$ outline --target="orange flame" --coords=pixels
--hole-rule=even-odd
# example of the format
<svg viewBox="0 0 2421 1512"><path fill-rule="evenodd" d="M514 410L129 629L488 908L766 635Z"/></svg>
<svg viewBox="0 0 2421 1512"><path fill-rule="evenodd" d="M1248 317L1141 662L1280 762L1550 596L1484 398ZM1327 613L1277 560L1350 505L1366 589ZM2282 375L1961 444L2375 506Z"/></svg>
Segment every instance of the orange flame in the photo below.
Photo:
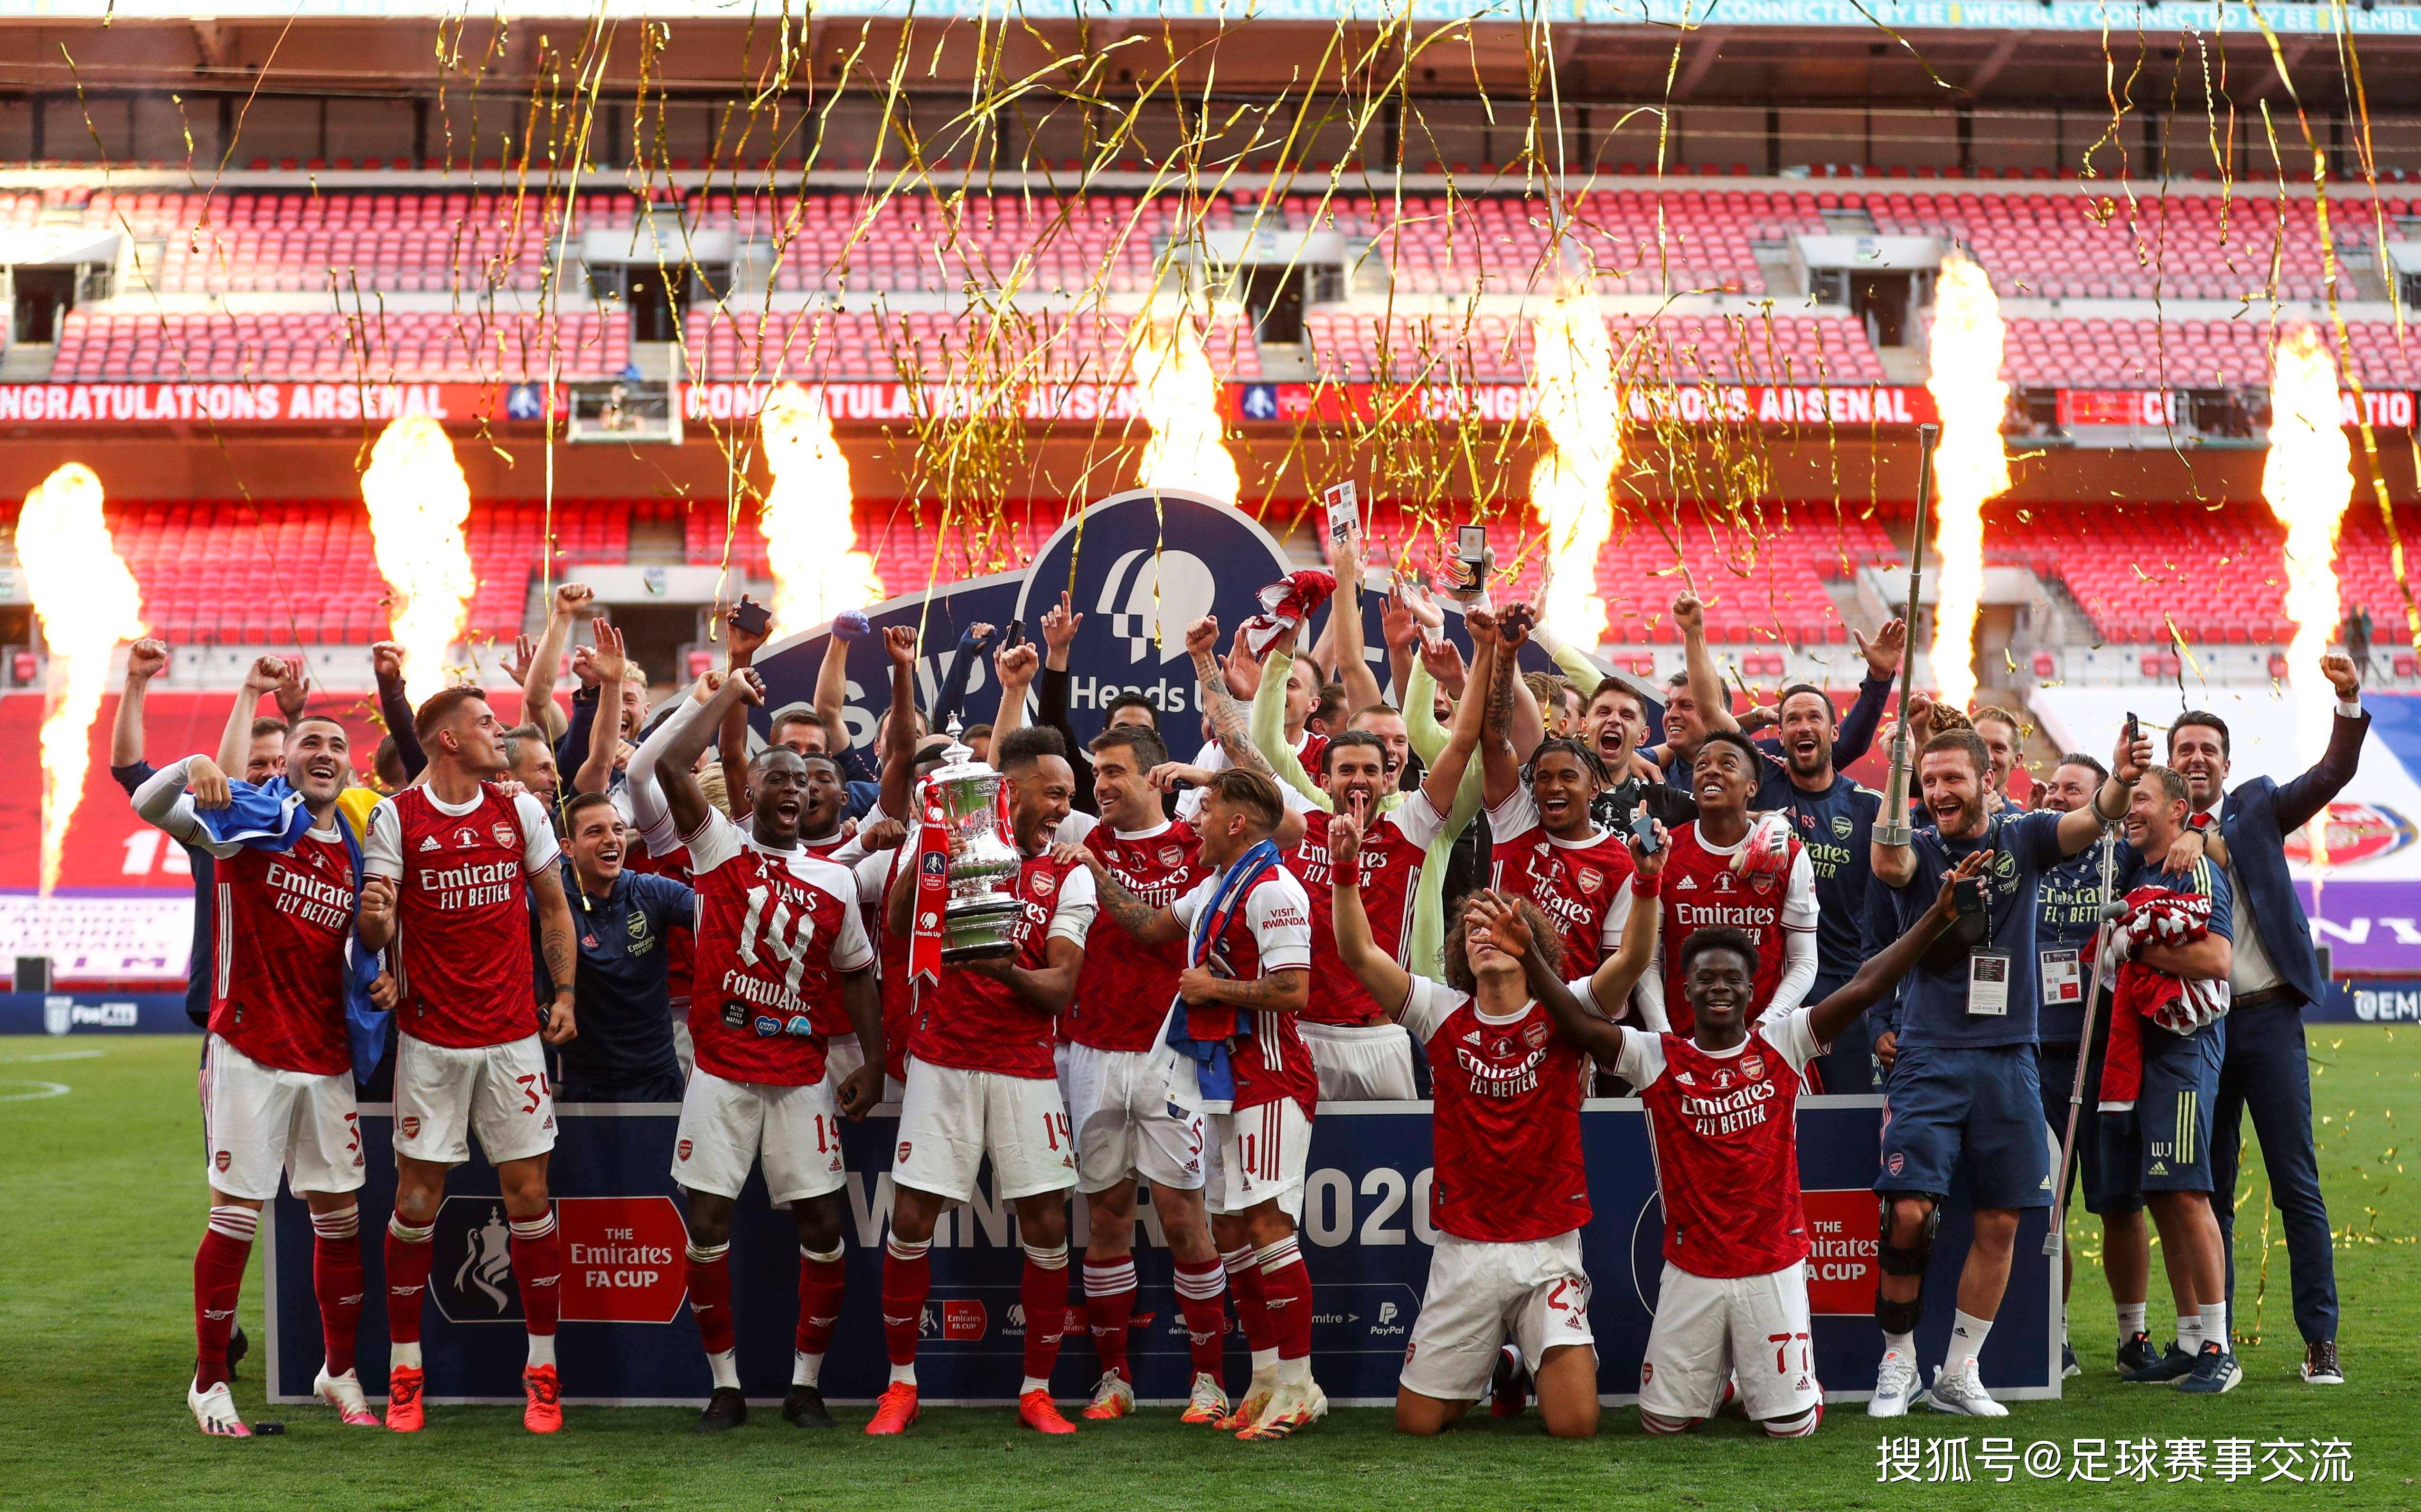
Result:
<svg viewBox="0 0 2421 1512"><path fill-rule="evenodd" d="M1241 476L1226 444L1218 405L1219 386L1193 314L1139 319L1133 364L1136 409L1150 428L1138 468L1138 487L1192 492L1232 506L1241 498Z"/></svg>
<svg viewBox="0 0 2421 1512"><path fill-rule="evenodd" d="M1552 444L1534 463L1529 481L1530 499L1546 531L1546 557L1550 575L1542 608L1545 621L1574 645L1594 647L1605 638L1605 604L1596 590L1596 563L1613 527L1610 484L1622 457L1611 337L1594 294L1584 284L1568 289L1533 321L1532 389L1536 418Z"/></svg>
<svg viewBox="0 0 2421 1512"><path fill-rule="evenodd" d="M857 546L853 515L853 486L822 399L793 383L781 383L771 392L759 416L760 441L772 479L759 513L774 587L772 609L774 626L782 632L796 632L877 600L882 596L871 557Z"/></svg>
<svg viewBox="0 0 2421 1512"><path fill-rule="evenodd" d="M1976 692L1973 640L1983 584L1983 504L2009 488L2011 480L2001 438L2009 388L1999 377L2007 333L1990 280L1982 269L1954 249L1944 259L1936 287L1929 384L1943 429L1935 452L1936 508L1935 548L1940 557L1931 662L1942 702L1964 710Z"/></svg>
<svg viewBox="0 0 2421 1512"><path fill-rule="evenodd" d="M2301 324L2288 331L2274 351L2269 446L2261 482L2262 495L2286 530L2283 563L2288 581L2284 610L2297 625L2287 655L2288 683L2295 699L2297 741L2305 758L2318 756L2336 696L2319 665L2340 619L2339 585L2334 568L2340 525L2351 496L2351 447L2343 428L2336 365L2314 327ZM2325 816L2315 819L2309 829L2314 865L2326 866Z"/></svg>
<svg viewBox="0 0 2421 1512"><path fill-rule="evenodd" d="M43 780L39 889L45 896L55 888L60 870L64 837L80 802L89 765L90 737L117 643L145 634L140 591L124 561L117 554L103 514L102 484L92 471L78 462L62 465L26 497L17 528L17 552L49 654L49 707L39 736Z"/></svg>
<svg viewBox="0 0 2421 1512"><path fill-rule="evenodd" d="M445 687L446 657L465 627L468 601L477 585L463 535L471 503L467 481L441 423L428 416L405 416L391 422L375 444L361 484L379 569L391 590L390 616L393 639L403 647L407 696L415 706Z"/></svg>

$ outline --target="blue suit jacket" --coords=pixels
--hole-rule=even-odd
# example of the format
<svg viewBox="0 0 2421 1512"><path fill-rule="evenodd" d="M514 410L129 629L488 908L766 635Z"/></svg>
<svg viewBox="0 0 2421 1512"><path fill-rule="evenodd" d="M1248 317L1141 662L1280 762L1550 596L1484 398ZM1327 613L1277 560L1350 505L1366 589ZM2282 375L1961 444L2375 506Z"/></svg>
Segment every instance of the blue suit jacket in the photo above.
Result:
<svg viewBox="0 0 2421 1512"><path fill-rule="evenodd" d="M2292 886L2284 850L2286 837L2304 826L2341 791L2354 774L2371 719L2366 711L2358 718L2335 717L2328 748L2314 768L2282 785L2266 776L2248 781L2225 795L2219 826L2240 885L2235 916L2240 939L2247 927L2257 931L2263 950L2284 981L2308 1003L2318 1003L2327 991L2306 914Z"/></svg>

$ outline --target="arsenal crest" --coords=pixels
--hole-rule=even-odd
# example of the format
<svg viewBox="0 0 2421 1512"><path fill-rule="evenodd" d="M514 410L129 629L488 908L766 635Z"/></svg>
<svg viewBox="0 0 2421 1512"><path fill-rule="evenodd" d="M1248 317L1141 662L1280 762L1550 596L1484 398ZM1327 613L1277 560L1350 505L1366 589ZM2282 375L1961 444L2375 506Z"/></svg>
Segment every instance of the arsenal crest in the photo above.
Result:
<svg viewBox="0 0 2421 1512"><path fill-rule="evenodd" d="M510 849L517 843L518 835L512 825L500 821L492 826L492 833L497 844Z"/></svg>
<svg viewBox="0 0 2421 1512"><path fill-rule="evenodd" d="M404 1115L398 1121L399 1131L405 1139L416 1138L420 1128L420 1119L415 1115Z"/></svg>
<svg viewBox="0 0 2421 1512"><path fill-rule="evenodd" d="M1582 892L1593 895L1601 890L1604 884L1603 874L1594 867L1584 865L1577 868L1574 880L1577 886Z"/></svg>
<svg viewBox="0 0 2421 1512"><path fill-rule="evenodd" d="M685 1162L691 1156L694 1147L692 1139L683 1138L677 1143L677 1159Z"/></svg>
<svg viewBox="0 0 2421 1512"><path fill-rule="evenodd" d="M1767 1072L1761 1055L1750 1054L1743 1057L1742 1064L1742 1074L1750 1080L1758 1080L1763 1078Z"/></svg>
<svg viewBox="0 0 2421 1512"><path fill-rule="evenodd" d="M1523 1036L1525 1044L1534 1050L1544 1044L1550 1033L1549 1026L1543 1023L1533 1023L1524 1029Z"/></svg>
<svg viewBox="0 0 2421 1512"><path fill-rule="evenodd" d="M1185 852L1182 847L1175 845L1167 845L1158 850L1158 860L1162 865L1174 867L1182 865L1185 860Z"/></svg>
<svg viewBox="0 0 2421 1512"><path fill-rule="evenodd" d="M1047 871L1038 871L1033 878L1032 888L1034 895L1039 898L1046 898L1052 896L1057 886L1057 880L1054 875Z"/></svg>

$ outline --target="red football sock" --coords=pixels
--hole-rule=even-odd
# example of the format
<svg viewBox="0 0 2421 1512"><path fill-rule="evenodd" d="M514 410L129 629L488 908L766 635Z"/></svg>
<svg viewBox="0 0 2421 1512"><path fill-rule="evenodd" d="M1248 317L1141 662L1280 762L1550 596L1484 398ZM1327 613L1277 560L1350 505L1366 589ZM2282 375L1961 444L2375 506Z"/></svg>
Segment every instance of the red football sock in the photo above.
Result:
<svg viewBox="0 0 2421 1512"><path fill-rule="evenodd" d="M692 1242L685 1250L688 1299L707 1354L719 1354L733 1350L735 1331L730 1303L731 1289L727 1243L704 1249Z"/></svg>
<svg viewBox="0 0 2421 1512"><path fill-rule="evenodd" d="M1132 1255L1098 1263L1088 1257L1084 1266L1084 1284L1088 1327L1101 1369L1133 1380L1128 1359L1128 1334L1138 1286Z"/></svg>
<svg viewBox="0 0 2421 1512"><path fill-rule="evenodd" d="M552 1208L538 1218L510 1222L508 1252L524 1313L526 1333L536 1337L550 1337L556 1333L559 1310L560 1237Z"/></svg>
<svg viewBox="0 0 2421 1512"><path fill-rule="evenodd" d="M929 1240L911 1242L893 1237L887 1239L882 1282L882 1319L889 1363L895 1367L913 1366L915 1358L923 1310L930 1286Z"/></svg>
<svg viewBox="0 0 2421 1512"><path fill-rule="evenodd" d="M403 1224L398 1215L391 1218L383 1250L387 1288L386 1306L390 1342L398 1344L417 1344L421 1336L422 1302L433 1261L433 1225L419 1228Z"/></svg>
<svg viewBox="0 0 2421 1512"><path fill-rule="evenodd" d="M1193 1371L1219 1376L1223 1366L1222 1338L1225 1332L1226 1271L1221 1262L1214 1258L1196 1267L1180 1260L1175 1264L1175 1287L1188 1333Z"/></svg>
<svg viewBox="0 0 2421 1512"><path fill-rule="evenodd" d="M259 1219L258 1210L230 1205L211 1208L207 1229L195 1258L194 1282L196 1356L195 1384L205 1389L227 1380L226 1352L242 1278Z"/></svg>
<svg viewBox="0 0 2421 1512"><path fill-rule="evenodd" d="M794 1343L797 1353L820 1356L827 1351L836 1328L845 1291L846 1265L843 1252L838 1245L828 1255L819 1256L802 1249L798 1285L799 1309Z"/></svg>
<svg viewBox="0 0 2421 1512"><path fill-rule="evenodd" d="M354 1369L356 1336L365 1291L365 1273L358 1230L358 1209L351 1206L337 1212L313 1215L314 1241L314 1287L322 1323L325 1367L331 1376L341 1376Z"/></svg>
<svg viewBox="0 0 2421 1512"><path fill-rule="evenodd" d="M1296 1239L1291 1237L1261 1247L1257 1252L1264 1296L1281 1361L1307 1359L1311 1346L1312 1319L1312 1290L1308 1271L1301 1258Z"/></svg>
<svg viewBox="0 0 2421 1512"><path fill-rule="evenodd" d="M1023 1362L1025 1377L1047 1381L1055 1364L1068 1321L1067 1246L1063 1243L1047 1249L1026 1244L1021 1286L1021 1300L1026 1318Z"/></svg>
<svg viewBox="0 0 2421 1512"><path fill-rule="evenodd" d="M1249 1246L1221 1256L1236 1307L1239 1322L1249 1349L1257 1354L1276 1348L1276 1337L1265 1300L1265 1285L1262 1273L1255 1262Z"/></svg>

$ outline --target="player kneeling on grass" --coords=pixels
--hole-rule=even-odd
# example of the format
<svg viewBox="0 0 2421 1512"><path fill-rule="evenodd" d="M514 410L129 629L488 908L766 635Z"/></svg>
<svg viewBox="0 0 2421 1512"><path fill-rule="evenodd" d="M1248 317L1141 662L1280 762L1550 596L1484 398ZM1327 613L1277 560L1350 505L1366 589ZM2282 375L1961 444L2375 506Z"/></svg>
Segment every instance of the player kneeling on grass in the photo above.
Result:
<svg viewBox="0 0 2421 1512"><path fill-rule="evenodd" d="M1952 882L1980 873L1986 853L1976 851L1945 879L1933 907L1834 994L1749 1028L1759 953L1742 929L1721 926L1700 928L1680 943L1684 990L1695 1020L1692 1037L1621 1028L1588 1015L1533 941L1530 923L1495 898L1479 899L1481 921L1498 948L1521 956L1528 983L1563 1034L1637 1087L1648 1112L1665 1222L1664 1267L1642 1373L1640 1409L1643 1426L1652 1433L1684 1432L1718 1411L1735 1376L1747 1411L1773 1437L1812 1434L1821 1418L1822 1394L1813 1369L1805 1270L1809 1248L1798 1178L1794 1114L1802 1068L1905 974L1955 913Z"/></svg>
<svg viewBox="0 0 2421 1512"><path fill-rule="evenodd" d="M1195 819L1204 879L1168 908L1150 909L1111 879L1103 883L1103 907L1145 945L1182 942L1186 961L1164 1038L1176 1053L1166 1065L1168 1100L1180 1111L1208 1113L1206 1203L1253 1360L1252 1379L1235 1411L1215 1423L1244 1440L1283 1439L1325 1416L1328 1401L1309 1374L1313 1292L1296 1239L1319 1079L1295 1021L1309 999L1312 927L1308 899L1272 838L1286 812L1276 784L1259 772L1232 767L1209 777Z"/></svg>
<svg viewBox="0 0 2421 1512"><path fill-rule="evenodd" d="M1376 945L1356 881L1363 818L1358 811L1330 823L1335 937L1340 954L1368 991L1426 1044L1433 1077L1435 1168L1430 1217L1439 1233L1424 1300L1407 1350L1395 1411L1398 1431L1431 1436L1456 1422L1493 1382L1499 1416L1521 1411L1523 1373L1535 1386L1548 1433L1559 1437L1592 1437L1599 1421L1598 1373L1579 1233L1591 1215L1578 1119L1588 1063L1585 1046L1557 1027L1525 985L1523 960L1502 947L1493 925L1501 915L1521 918L1530 950L1552 975L1564 968L1560 931L1542 911L1526 898L1478 893L1446 934L1444 983L1408 973ZM1606 1001L1624 1002L1648 967L1659 925L1652 883L1664 851L1637 862L1648 904L1630 910L1620 948L1582 986Z"/></svg>
<svg viewBox="0 0 2421 1512"><path fill-rule="evenodd" d="M799 1308L793 1379L782 1413L795 1426L833 1427L819 1389L820 1365L839 1313L845 1282L842 1224L846 1212L839 1118L861 1119L881 1099L883 1058L881 997L850 871L812 856L801 842L810 816L827 821L839 811L844 777L834 759L770 745L751 761L746 786L751 810L747 835L706 802L692 770L726 709L763 700L758 673L737 669L669 743L655 774L690 857L698 910L689 1023L696 1059L683 1102L671 1174L686 1193L688 1295L712 1370L712 1392L695 1431L725 1431L747 1420L737 1371L728 1248L733 1209L752 1166L762 1161L769 1201L789 1207L800 1241ZM843 1008L866 1055L836 1088L816 1022Z"/></svg>
<svg viewBox="0 0 2421 1512"><path fill-rule="evenodd" d="M260 1209L276 1192L282 1169L311 1210L315 1240L313 1277L322 1321L325 1357L313 1391L351 1426L378 1426L354 1371L354 1338L365 1286L354 1193L364 1183L345 1004L356 975L347 959L360 887L362 859L336 809L350 771L346 731L328 718L305 717L284 735L285 772L260 787L231 783L210 758L197 755L152 775L133 795L137 814L181 843L205 850L216 860L219 939L202 1075L211 1213L194 1268L197 1359L187 1402L203 1432L249 1437L230 1395L226 1345Z"/></svg>

